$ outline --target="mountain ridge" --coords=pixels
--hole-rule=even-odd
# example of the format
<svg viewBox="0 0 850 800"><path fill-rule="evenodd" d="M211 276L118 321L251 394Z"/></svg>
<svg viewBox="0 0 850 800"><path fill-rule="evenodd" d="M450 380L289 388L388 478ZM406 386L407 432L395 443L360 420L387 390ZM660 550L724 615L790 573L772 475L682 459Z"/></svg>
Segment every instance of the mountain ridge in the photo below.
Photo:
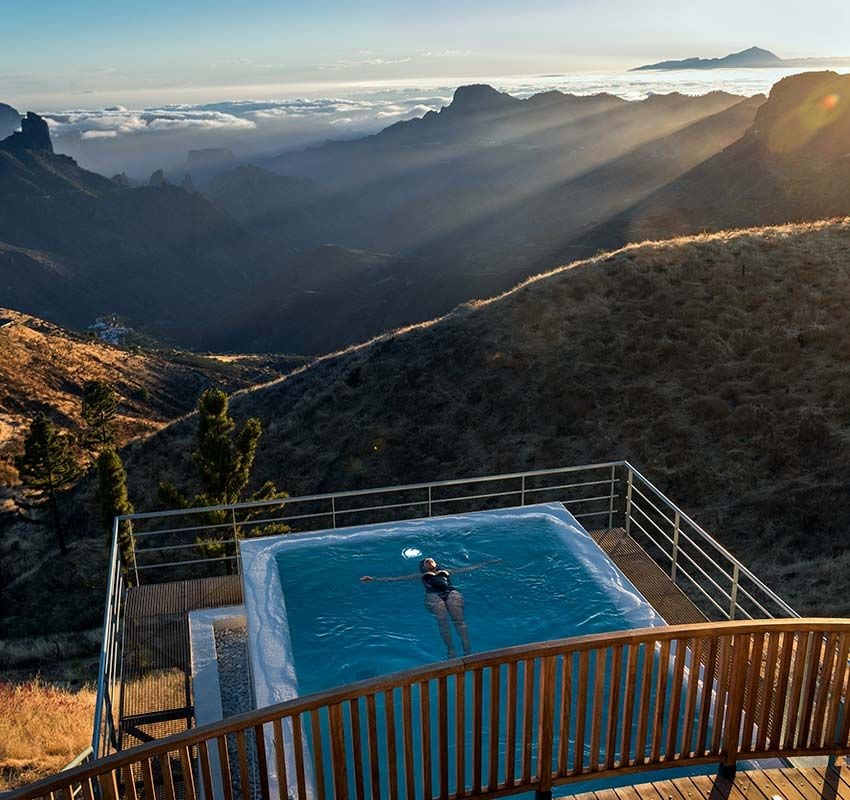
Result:
<svg viewBox="0 0 850 800"><path fill-rule="evenodd" d="M747 69L808 67L850 65L850 57L810 58L782 59L771 51L755 46L745 50L717 58L692 57L679 60L668 60L633 68L629 71L654 71L730 69L739 68Z"/></svg>

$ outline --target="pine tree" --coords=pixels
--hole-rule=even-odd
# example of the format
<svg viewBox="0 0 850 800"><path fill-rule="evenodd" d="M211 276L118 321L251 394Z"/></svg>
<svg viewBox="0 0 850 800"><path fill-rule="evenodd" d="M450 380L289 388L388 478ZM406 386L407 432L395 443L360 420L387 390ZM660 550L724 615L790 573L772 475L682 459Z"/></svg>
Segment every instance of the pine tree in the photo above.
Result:
<svg viewBox="0 0 850 800"><path fill-rule="evenodd" d="M99 455L97 461L98 483L98 498L100 503L102 523L109 541L111 542L114 518L120 515L132 514L134 510L128 496L125 470L119 454L111 447L107 447ZM133 550L132 529L129 521L125 520L119 524L118 535L118 544L122 562L126 570L133 561Z"/></svg>
<svg viewBox="0 0 850 800"><path fill-rule="evenodd" d="M110 385L102 381L95 380L85 383L82 407L82 415L90 429L89 436L89 441L99 449L111 447L113 443L114 431L114 419L117 411L118 401L118 395Z"/></svg>
<svg viewBox="0 0 850 800"><path fill-rule="evenodd" d="M42 413L34 418L24 444L24 452L14 460L24 485L40 500L49 504L60 551L63 555L68 552L58 506L56 494L75 480L79 475L79 469L70 446L70 439L66 434L60 433L53 423Z"/></svg>
<svg viewBox="0 0 850 800"><path fill-rule="evenodd" d="M198 403L199 418L195 450L191 456L198 469L201 492L196 495L192 504L197 507L231 504L245 500L282 499L288 496L283 492L278 492L273 483L267 482L251 497L245 498L244 493L250 479L257 448L262 432L259 420L251 417L238 432L230 414L227 394L213 387L202 394ZM211 559L230 558L236 554L231 542L242 537L243 532L234 515L223 512L208 512L206 522L212 526L233 522L233 528L217 528L228 533L219 533L197 539L203 557ZM182 493L170 482L160 482L158 491L160 502L168 508L187 508L190 504ZM251 529L256 534L284 533L290 529L283 525L269 525ZM249 514L241 517L240 522L247 522L253 516ZM228 574L232 569L232 560L227 560Z"/></svg>
<svg viewBox="0 0 850 800"><path fill-rule="evenodd" d="M229 414L227 395L219 389L213 388L205 391L198 400L199 422L197 437L197 448L193 455L193 459L198 467L202 491L209 504L223 504L237 502L249 480L258 443L262 432L259 420L255 418L249 419L240 431L234 435L235 423Z"/></svg>

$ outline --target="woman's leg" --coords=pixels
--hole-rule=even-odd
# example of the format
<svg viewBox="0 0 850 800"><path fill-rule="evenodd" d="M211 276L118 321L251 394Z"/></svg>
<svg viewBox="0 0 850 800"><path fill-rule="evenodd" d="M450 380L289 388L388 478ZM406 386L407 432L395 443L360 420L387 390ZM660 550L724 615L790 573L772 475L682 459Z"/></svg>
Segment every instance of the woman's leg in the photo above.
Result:
<svg viewBox="0 0 850 800"><path fill-rule="evenodd" d="M425 606L431 613L435 615L440 633L447 649L447 654L449 658L454 658L456 654L452 640L449 619L449 612L446 605L438 595L433 593L426 593L425 598Z"/></svg>
<svg viewBox="0 0 850 800"><path fill-rule="evenodd" d="M471 650L467 627L464 616L464 600L462 595L458 590L453 590L448 596L445 602L460 638L462 643L464 654L469 654Z"/></svg>

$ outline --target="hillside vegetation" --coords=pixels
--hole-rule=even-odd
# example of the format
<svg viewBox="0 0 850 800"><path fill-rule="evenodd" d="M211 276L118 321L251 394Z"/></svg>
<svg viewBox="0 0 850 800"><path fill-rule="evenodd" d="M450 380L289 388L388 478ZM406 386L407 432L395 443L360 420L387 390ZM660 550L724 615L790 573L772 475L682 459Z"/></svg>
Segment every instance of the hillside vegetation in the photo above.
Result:
<svg viewBox="0 0 850 800"><path fill-rule="evenodd" d="M118 426L118 440L120 444L155 431L168 421L192 409L196 398L205 387L214 384L231 391L277 376L304 362L298 357L250 356L204 357L185 352L120 348L71 332L41 319L0 307L0 454L19 443L28 422L39 411L47 411L57 424L79 433L82 426L80 412L83 387L87 381L102 380L113 386L122 398Z"/></svg>
<svg viewBox="0 0 850 800"><path fill-rule="evenodd" d="M76 691L70 691L35 680L20 684L0 683L0 709L14 709L15 713L0 713L0 793L55 773L73 759L89 745L96 693L89 687Z"/></svg>
<svg viewBox="0 0 850 800"><path fill-rule="evenodd" d="M324 359L273 384L237 395L231 405L236 416L259 415L266 431L257 457L257 481L272 479L292 493L309 493L584 463L626 456L787 597L802 613L850 614L850 599L841 588L850 562L850 496L847 477L850 466L850 328L845 324L850 297L850 220L838 221L731 232L636 245L542 275L493 300L467 304L443 319L380 337L370 343ZM188 419L129 449L127 460L136 507L150 505L156 477L169 476L186 485L194 423Z"/></svg>

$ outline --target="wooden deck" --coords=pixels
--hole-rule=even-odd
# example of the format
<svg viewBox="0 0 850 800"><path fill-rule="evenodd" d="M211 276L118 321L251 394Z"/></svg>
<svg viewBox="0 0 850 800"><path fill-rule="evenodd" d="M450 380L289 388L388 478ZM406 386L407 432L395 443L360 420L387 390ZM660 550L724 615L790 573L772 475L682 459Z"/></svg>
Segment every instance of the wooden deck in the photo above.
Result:
<svg viewBox="0 0 850 800"><path fill-rule="evenodd" d="M122 669L123 689L121 696L120 727L122 749L167 736L192 727L194 720L188 623L188 612L200 609L242 604L242 588L239 576L233 575L157 584L130 588L127 595Z"/></svg>
<svg viewBox="0 0 850 800"><path fill-rule="evenodd" d="M707 621L706 617L688 597L672 582L670 578L634 539L626 534L623 528L590 531L590 534L600 546L665 620L670 625L699 623Z"/></svg>
<svg viewBox="0 0 850 800"><path fill-rule="evenodd" d="M663 771L656 772L657 780L645 783L646 775L634 774L635 784L620 788L575 794L575 800L726 800L828 800L850 800L850 768L821 768L753 770L739 772L733 781L709 775L666 780Z"/></svg>
<svg viewBox="0 0 850 800"><path fill-rule="evenodd" d="M188 621L188 612L199 609L242 604L241 578L234 575L132 587L127 592L123 664L123 687L120 710L120 732L122 749L167 736L189 728L194 724ZM669 624L705 622L704 616L636 542L621 529L591 531L591 535Z"/></svg>

